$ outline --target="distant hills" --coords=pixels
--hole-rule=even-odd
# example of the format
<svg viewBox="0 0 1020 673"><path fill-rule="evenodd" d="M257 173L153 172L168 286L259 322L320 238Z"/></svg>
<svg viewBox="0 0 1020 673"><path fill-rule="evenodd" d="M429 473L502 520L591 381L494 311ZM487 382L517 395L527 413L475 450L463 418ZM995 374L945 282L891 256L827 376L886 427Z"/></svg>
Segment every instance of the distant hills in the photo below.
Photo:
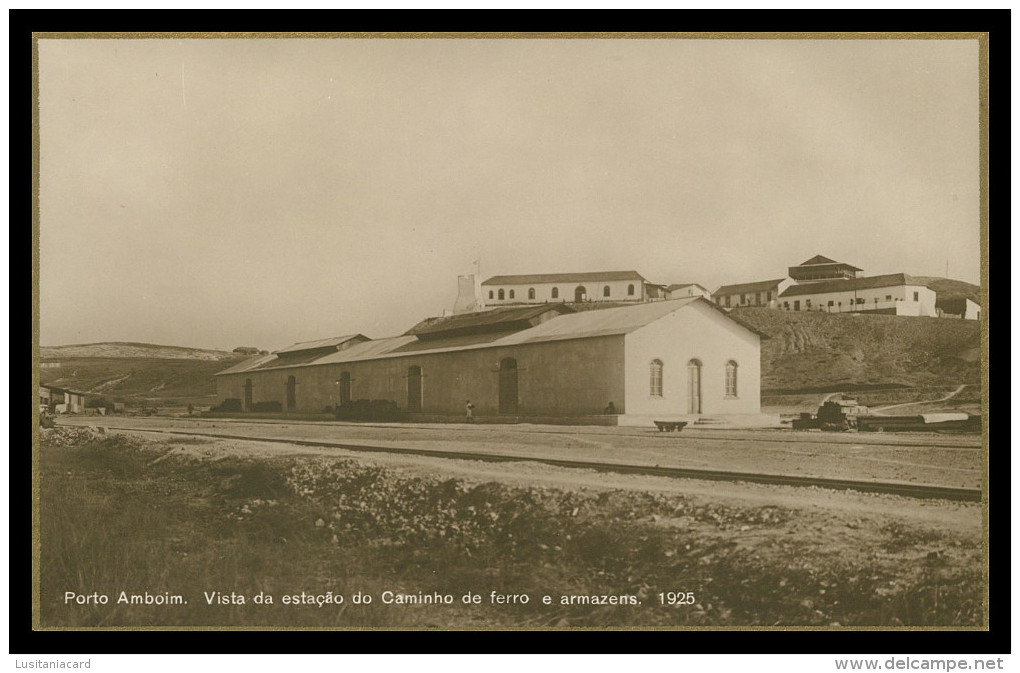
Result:
<svg viewBox="0 0 1020 673"><path fill-rule="evenodd" d="M101 342L103 343L80 344L40 348L40 357L45 361L66 358L147 358L201 360L222 360L238 357L233 353L225 351L132 342Z"/></svg>
<svg viewBox="0 0 1020 673"><path fill-rule="evenodd" d="M215 404L216 395L214 374L248 357L225 351L132 342L104 342L39 348L42 367L39 371L41 383L86 392L111 402L125 402L130 406L202 406Z"/></svg>
<svg viewBox="0 0 1020 673"><path fill-rule="evenodd" d="M978 321L881 315L830 314L823 312L791 312L765 308L735 308L732 315L771 337L761 342L762 391L786 391L829 386L897 384L907 386L949 385L980 382L980 325ZM214 374L250 357L224 351L124 342L42 347L41 382L82 391L133 406L212 405L216 400ZM979 288L968 283L936 278L925 280L961 296L973 297ZM583 306L596 311L597 302Z"/></svg>

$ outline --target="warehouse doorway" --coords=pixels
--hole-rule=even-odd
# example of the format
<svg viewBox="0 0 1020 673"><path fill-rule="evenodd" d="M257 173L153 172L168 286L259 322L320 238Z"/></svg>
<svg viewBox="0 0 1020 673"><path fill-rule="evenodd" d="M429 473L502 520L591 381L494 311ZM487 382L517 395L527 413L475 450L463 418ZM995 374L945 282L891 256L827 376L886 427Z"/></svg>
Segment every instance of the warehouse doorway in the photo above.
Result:
<svg viewBox="0 0 1020 673"><path fill-rule="evenodd" d="M575 290L575 302L581 302L585 301L587 293L585 286L578 286Z"/></svg>
<svg viewBox="0 0 1020 673"><path fill-rule="evenodd" d="M518 392L518 371L516 358L505 358L500 361L499 372L499 414L517 414L519 405Z"/></svg>
<svg viewBox="0 0 1020 673"><path fill-rule="evenodd" d="M294 410L296 406L296 377L292 375L288 377L286 384L286 407L288 411Z"/></svg>
<svg viewBox="0 0 1020 673"><path fill-rule="evenodd" d="M244 411L251 411L253 394L253 386L252 379L248 378L245 382L244 387Z"/></svg>
<svg viewBox="0 0 1020 673"><path fill-rule="evenodd" d="M422 370L420 366L412 366L408 368L407 379L407 408L408 412L418 412L422 411L422 400L423 396L422 385Z"/></svg>
<svg viewBox="0 0 1020 673"><path fill-rule="evenodd" d="M351 373L346 371L341 373L338 383L338 404L341 405L347 404L351 398Z"/></svg>

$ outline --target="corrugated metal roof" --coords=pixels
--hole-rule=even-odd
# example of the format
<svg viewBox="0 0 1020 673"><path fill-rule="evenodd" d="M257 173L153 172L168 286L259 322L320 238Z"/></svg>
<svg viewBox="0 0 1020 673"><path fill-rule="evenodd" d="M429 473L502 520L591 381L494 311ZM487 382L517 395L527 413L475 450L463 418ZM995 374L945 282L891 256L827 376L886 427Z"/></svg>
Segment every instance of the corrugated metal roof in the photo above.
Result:
<svg viewBox="0 0 1020 673"><path fill-rule="evenodd" d="M799 265L792 266L790 269L800 269L806 267L810 267L815 270L819 267L834 267L845 268L857 271L861 271L861 269L852 265L846 263L833 261L821 256L817 256L809 260L808 260Z"/></svg>
<svg viewBox="0 0 1020 673"><path fill-rule="evenodd" d="M792 286L786 289L780 296L785 297L848 291L907 285L915 285L924 286L924 284L916 281L907 274L899 273L852 279L842 279L812 282Z"/></svg>
<svg viewBox="0 0 1020 673"><path fill-rule="evenodd" d="M279 366L292 366L314 361L336 350L330 348L324 349L315 349L289 352L285 354L276 356L274 360L268 361L264 363L256 365L250 369L258 369L271 368Z"/></svg>
<svg viewBox="0 0 1020 673"><path fill-rule="evenodd" d="M626 334L646 325L694 302L704 300L698 297L688 297L674 300L667 300L638 304L612 309L596 310L561 316L530 329L510 335L501 340L497 345L511 345L549 341Z"/></svg>
<svg viewBox="0 0 1020 673"><path fill-rule="evenodd" d="M564 340L627 334L684 307L699 302L721 313L743 327L764 338L768 337L702 297L687 297L682 299L668 300L566 314L557 317L525 330L506 335L491 334L469 335L420 342L415 336L406 335L367 341L296 366L315 366L423 354L440 353ZM294 366L281 361L260 367L264 368ZM216 375L246 371L239 365Z"/></svg>
<svg viewBox="0 0 1020 673"><path fill-rule="evenodd" d="M216 375L220 375L236 373L251 370L266 362L278 359L275 354L266 354L247 359L234 365L227 369L216 373Z"/></svg>
<svg viewBox="0 0 1020 673"><path fill-rule="evenodd" d="M44 388L48 390L52 393L65 393L75 395L83 396L89 394L85 392L76 390L49 385L44 384L40 384L39 388Z"/></svg>
<svg viewBox="0 0 1020 673"><path fill-rule="evenodd" d="M366 339L363 334L353 334L312 341L300 342L274 352L279 353L285 353L339 346L350 340L358 338Z"/></svg>
<svg viewBox="0 0 1020 673"><path fill-rule="evenodd" d="M482 285L499 285L524 284L590 282L632 280L646 281L643 277L635 271L608 271L604 272L593 272L519 275L504 275L492 277L482 283Z"/></svg>
<svg viewBox="0 0 1020 673"><path fill-rule="evenodd" d="M463 334L454 336L434 338L411 342L393 349L392 353L417 352L442 348L446 349L456 347L488 344L505 337L508 332L490 332L477 334Z"/></svg>
<svg viewBox="0 0 1020 673"><path fill-rule="evenodd" d="M720 295L727 295L751 292L766 291L776 289L779 284L785 279L780 279L754 282L722 286L713 293L713 296Z"/></svg>
<svg viewBox="0 0 1020 673"><path fill-rule="evenodd" d="M296 361L279 358L275 355L264 356L243 362L216 374L217 376L255 370L280 369L284 368L347 362L362 359L371 359L377 356L386 354L402 345L417 341L416 337L403 335L394 337L365 341L354 345L344 350L318 356L309 361Z"/></svg>
<svg viewBox="0 0 1020 673"><path fill-rule="evenodd" d="M386 338L367 341L338 352L328 354L316 360L314 365L350 362L388 356L391 352L404 345L411 343L417 343L417 338L408 334Z"/></svg>
<svg viewBox="0 0 1020 673"><path fill-rule="evenodd" d="M423 335L430 335L465 330L479 330L490 328L495 331L513 328L514 323L525 323L525 329L528 321L550 311L565 313L574 312L571 308L559 303L510 307L450 316L420 327L416 326L406 334Z"/></svg>

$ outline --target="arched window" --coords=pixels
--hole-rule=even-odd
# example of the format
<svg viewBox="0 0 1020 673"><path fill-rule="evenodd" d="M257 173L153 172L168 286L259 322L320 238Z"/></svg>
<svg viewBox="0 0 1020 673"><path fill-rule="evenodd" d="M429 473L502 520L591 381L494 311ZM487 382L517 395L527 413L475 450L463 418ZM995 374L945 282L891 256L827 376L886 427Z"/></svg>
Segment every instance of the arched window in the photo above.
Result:
<svg viewBox="0 0 1020 673"><path fill-rule="evenodd" d="M494 297L494 292L491 290L489 290L488 294L488 298L491 299L495 298Z"/></svg>
<svg viewBox="0 0 1020 673"><path fill-rule="evenodd" d="M729 360L726 365L725 393L727 397L737 397L737 377L738 365L734 360Z"/></svg>
<svg viewBox="0 0 1020 673"><path fill-rule="evenodd" d="M499 300L503 300L505 298L503 289L499 289L498 292L498 298Z"/></svg>
<svg viewBox="0 0 1020 673"><path fill-rule="evenodd" d="M663 393L663 364L661 360L655 359L650 364L650 396L661 397Z"/></svg>
<svg viewBox="0 0 1020 673"><path fill-rule="evenodd" d="M552 289L551 298L555 299L559 298L559 293L557 287L552 288Z"/></svg>
<svg viewBox="0 0 1020 673"><path fill-rule="evenodd" d="M629 283L627 292L628 296L633 296L635 293L635 288L634 284L630 284Z"/></svg>
<svg viewBox="0 0 1020 673"><path fill-rule="evenodd" d="M535 289L533 288L529 288L528 291L528 299L530 300L534 300L535 298Z"/></svg>
<svg viewBox="0 0 1020 673"><path fill-rule="evenodd" d="M610 286L606 285L603 289L603 296L606 297L610 297L611 293Z"/></svg>
<svg viewBox="0 0 1020 673"><path fill-rule="evenodd" d="M515 290L511 289L510 291L509 289L509 299L514 299L515 297Z"/></svg>

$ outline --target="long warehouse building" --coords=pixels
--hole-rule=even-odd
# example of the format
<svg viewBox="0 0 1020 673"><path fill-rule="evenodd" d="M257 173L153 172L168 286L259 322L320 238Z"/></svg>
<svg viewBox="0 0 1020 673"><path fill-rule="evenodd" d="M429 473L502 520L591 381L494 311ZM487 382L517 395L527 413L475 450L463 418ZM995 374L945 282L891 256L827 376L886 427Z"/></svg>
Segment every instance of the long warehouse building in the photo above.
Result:
<svg viewBox="0 0 1020 673"><path fill-rule="evenodd" d="M760 413L760 338L768 338L704 298L693 297L579 312L562 303L500 308L423 322L404 335L374 340L358 334L299 344L246 361L217 374L218 398L239 398L247 411L257 402L278 401L286 411L318 412L353 399L393 400L406 412L428 415L463 415L467 399L473 401L476 415L541 416L603 416L609 408L620 417L689 417Z"/></svg>

